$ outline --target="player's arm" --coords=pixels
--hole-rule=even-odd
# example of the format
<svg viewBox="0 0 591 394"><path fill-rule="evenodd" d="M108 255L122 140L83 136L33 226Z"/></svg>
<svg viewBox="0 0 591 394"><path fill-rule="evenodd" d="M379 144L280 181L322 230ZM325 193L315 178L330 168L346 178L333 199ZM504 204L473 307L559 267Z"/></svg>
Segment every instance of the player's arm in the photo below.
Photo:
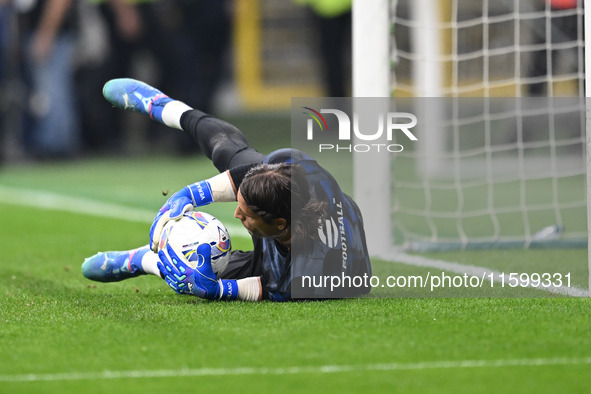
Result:
<svg viewBox="0 0 591 394"><path fill-rule="evenodd" d="M40 63L45 62L52 52L56 37L66 17L73 0L48 0L43 6L43 12L38 26L33 37L32 51L35 61Z"/></svg>
<svg viewBox="0 0 591 394"><path fill-rule="evenodd" d="M177 220L186 212L196 207L207 205L214 202L221 202L236 201L236 189L228 171L226 171L206 180L201 181L188 185L171 196L157 213L150 230L150 242L152 250L157 252L157 246L164 227L169 220Z"/></svg>
<svg viewBox="0 0 591 394"><path fill-rule="evenodd" d="M150 229L150 244L153 251L157 253L157 246L164 227L169 220L177 220L186 212L196 207L207 205L214 202L225 202L236 201L237 191L244 177L248 171L259 163L252 163L233 168L206 180L197 182L189 185L172 195L162 207L157 214Z"/></svg>
<svg viewBox="0 0 591 394"><path fill-rule="evenodd" d="M243 165L235 167L227 171L234 187L235 193L236 193L240 186L244 178L250 169L260 164L256 162L252 163Z"/></svg>
<svg viewBox="0 0 591 394"><path fill-rule="evenodd" d="M207 205L213 202L229 202L236 201L238 189L243 179L250 169L259 163L253 163L236 167L221 173L209 179L191 184L182 189L169 198L164 207L169 206L171 210L170 215L171 219L179 218L190 206L186 207L189 203L194 207Z"/></svg>
<svg viewBox="0 0 591 394"><path fill-rule="evenodd" d="M211 265L211 246L207 244L198 245L197 252L199 261L195 268L191 268L187 263L184 257L176 254L170 244L158 252L159 258L158 268L169 286L179 294L188 294L211 300L227 300L260 301L262 297L261 277L252 277L241 279L217 279Z"/></svg>

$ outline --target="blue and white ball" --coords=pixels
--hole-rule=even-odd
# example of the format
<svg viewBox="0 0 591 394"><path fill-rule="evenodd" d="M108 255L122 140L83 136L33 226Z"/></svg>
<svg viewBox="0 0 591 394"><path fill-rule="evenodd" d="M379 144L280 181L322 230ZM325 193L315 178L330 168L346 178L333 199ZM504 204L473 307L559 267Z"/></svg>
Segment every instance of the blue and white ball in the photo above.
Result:
<svg viewBox="0 0 591 394"><path fill-rule="evenodd" d="M213 270L217 275L225 270L230 259L231 249L231 243L230 236L226 228L221 221L208 213L197 211L188 211L178 220L171 220L165 226L162 233L159 244L159 250L169 244L178 256L182 255L186 258L185 263L195 269L198 259L196 250L199 245L203 243L207 243L211 245L211 260Z"/></svg>

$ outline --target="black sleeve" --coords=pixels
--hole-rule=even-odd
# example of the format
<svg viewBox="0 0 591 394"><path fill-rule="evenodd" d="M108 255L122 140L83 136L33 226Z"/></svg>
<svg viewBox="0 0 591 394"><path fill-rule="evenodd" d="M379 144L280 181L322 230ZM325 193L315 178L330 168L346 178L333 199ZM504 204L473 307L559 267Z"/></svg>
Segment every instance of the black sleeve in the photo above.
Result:
<svg viewBox="0 0 591 394"><path fill-rule="evenodd" d="M249 170L254 167L258 165L260 163L249 163L251 164L246 164L235 167L230 169L229 172L231 178L234 184L237 189L240 187L242 181Z"/></svg>

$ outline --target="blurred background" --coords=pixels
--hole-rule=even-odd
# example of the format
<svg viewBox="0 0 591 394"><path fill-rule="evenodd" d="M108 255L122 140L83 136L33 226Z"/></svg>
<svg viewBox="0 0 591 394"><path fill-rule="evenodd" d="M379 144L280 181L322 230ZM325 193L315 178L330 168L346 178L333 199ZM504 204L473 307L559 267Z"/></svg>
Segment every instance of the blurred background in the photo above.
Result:
<svg viewBox="0 0 591 394"><path fill-rule="evenodd" d="M204 111L231 121L237 118L265 122L265 115L273 118L285 131L285 141L289 142L289 110L291 97L328 96L349 96L351 81L351 0L44 0L0 0L0 154L3 162L19 162L74 159L91 155L112 155L148 153L193 154L197 149L188 138L140 116L113 109L102 97L102 85L111 78L128 77L144 80L171 96Z"/></svg>
<svg viewBox="0 0 591 394"><path fill-rule="evenodd" d="M585 158L584 105L584 73L583 0L360 0L358 12L371 11L365 18L356 18L355 38L360 42L355 70L367 70L366 66L383 65L378 72L358 72L356 86L379 86L398 101L405 98L450 98L445 100L413 102L420 142L378 164L372 163L362 170L351 163L320 161L347 189L360 180L351 177L370 171L393 191L391 200L384 192L378 211L375 202L356 199L363 210L391 212L397 235L389 237L406 244L409 239L430 243L448 234L454 245L459 238L462 249L477 237L496 243L507 233L531 243L543 228L557 229L555 234L586 238ZM295 97L351 97L352 75L352 0L0 0L0 162L6 163L0 175L16 174L25 162L33 173L51 161L82 166L79 159L104 158L104 164L116 157L153 160L155 156L199 158L198 149L189 137L134 113L113 109L102 96L102 86L112 78L129 77L146 81L172 97L238 126L253 146L263 152L291 145L291 99ZM374 26L383 26L378 37L370 36ZM546 99L564 97L576 100L555 102ZM373 46L382 37L387 44ZM432 201L446 202L439 208ZM531 218L539 212L539 221Z"/></svg>
<svg viewBox="0 0 591 394"><path fill-rule="evenodd" d="M101 96L102 85L111 78L130 77L143 80L194 107L231 121L244 119L247 126L268 125L267 115L283 130L289 142L289 110L291 97L347 97L351 95L351 0L0 0L0 157L3 162L70 159L93 154L110 155L155 152L190 154L196 151L192 141L142 117L113 109ZM475 96L479 97L582 96L583 78L582 1L573 0L477 1L469 0L419 1L389 0L392 96L445 97ZM433 64L432 70L423 70L425 64Z"/></svg>

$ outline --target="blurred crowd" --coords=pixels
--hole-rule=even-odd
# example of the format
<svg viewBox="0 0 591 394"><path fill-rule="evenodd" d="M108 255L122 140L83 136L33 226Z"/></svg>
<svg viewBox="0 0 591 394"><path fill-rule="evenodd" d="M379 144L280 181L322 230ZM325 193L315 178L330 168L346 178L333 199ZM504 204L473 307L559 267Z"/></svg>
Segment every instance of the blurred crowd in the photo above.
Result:
<svg viewBox="0 0 591 394"><path fill-rule="evenodd" d="M164 149L168 152L191 153L197 149L184 133L171 133L163 126L126 112L112 110L100 93L105 82L112 78L129 77L143 80L157 87L169 95L205 112L216 114L215 99L222 83L231 80L232 68L230 52L234 17L237 5L234 0L0 0L0 160L27 160L64 159L90 153L110 153ZM318 39L316 54L326 96L346 96L350 88L351 0L292 0L292 5L307 8L306 13Z"/></svg>
<svg viewBox="0 0 591 394"><path fill-rule="evenodd" d="M162 126L146 119L111 109L100 93L104 83L112 78L129 77L140 79L156 86L168 94L206 112L216 115L215 99L223 81L231 80L232 68L230 52L234 17L238 4L237 0L0 0L0 159L47 159L75 157L88 152L127 152L131 150L143 151L156 147L171 152L190 153L195 150L194 143L181 133L171 134ZM324 95L330 97L350 96L351 80L351 0L287 0L305 8L315 34L310 46L315 46ZM551 86L548 76L565 55L547 44L552 43L574 42L577 38L577 13L571 12L581 0L543 0L536 4L553 12L550 26L544 18L532 28L538 50L533 52L531 67L526 72L532 81L527 94L533 96L545 96ZM258 4L276 8L286 0L261 0Z"/></svg>
<svg viewBox="0 0 591 394"><path fill-rule="evenodd" d="M145 121L121 111L114 111L100 94L103 84L111 78L134 77L155 85L173 97L183 100L207 112L212 112L215 92L228 69L227 58L232 29L231 0L0 0L0 106L3 153L17 158L38 159L59 159L79 156L83 152L113 152L129 150L130 137L122 131L134 129L129 123ZM164 139L171 149L181 152L194 149L192 143L180 132L163 139L164 127L146 120L147 133L130 142L158 147Z"/></svg>

